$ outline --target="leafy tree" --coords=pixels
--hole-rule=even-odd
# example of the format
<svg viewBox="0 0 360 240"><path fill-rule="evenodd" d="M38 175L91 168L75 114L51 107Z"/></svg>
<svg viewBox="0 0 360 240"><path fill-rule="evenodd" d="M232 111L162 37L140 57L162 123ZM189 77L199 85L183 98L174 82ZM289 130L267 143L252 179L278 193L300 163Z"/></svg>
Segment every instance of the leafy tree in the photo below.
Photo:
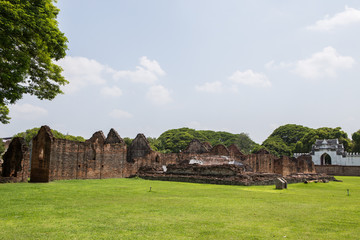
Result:
<svg viewBox="0 0 360 240"><path fill-rule="evenodd" d="M360 130L358 130L358 131L352 134L353 146L352 151L355 152L360 152Z"/></svg>
<svg viewBox="0 0 360 240"><path fill-rule="evenodd" d="M308 152L311 150L311 146L315 143L316 139L333 139L338 138L339 142L343 144L346 151L350 151L351 143L351 142L347 135L344 131L342 131L340 127L334 128L323 127L318 129L313 129L306 134L301 140L303 144L303 151L301 152Z"/></svg>
<svg viewBox="0 0 360 240"><path fill-rule="evenodd" d="M4 140L0 138L0 157L5 150L5 147L3 141Z"/></svg>
<svg viewBox="0 0 360 240"><path fill-rule="evenodd" d="M311 130L310 128L299 125L293 124L287 124L282 126L281 126L274 130L272 134L268 137L272 137L279 136L286 144L290 145L291 144L296 144L299 140L303 138L305 134L309 132Z"/></svg>
<svg viewBox="0 0 360 240"><path fill-rule="evenodd" d="M32 139L37 135L40 128L31 128L33 129L29 129L24 132L19 133L13 136L16 137L22 137L24 138L26 143L29 145ZM61 139L65 139L69 140L76 141L84 142L85 140L83 137L79 136L65 135L60 132L59 132L56 130L51 129L52 133L55 138Z"/></svg>
<svg viewBox="0 0 360 240"><path fill-rule="evenodd" d="M269 153L271 153L277 156L283 156L283 155L287 156L291 156L292 154L292 150L291 146L287 146L289 145L279 136L271 136L263 142L262 146L263 146L271 152Z"/></svg>
<svg viewBox="0 0 360 240"><path fill-rule="evenodd" d="M342 131L340 127L335 128L321 127L323 128L314 129L306 127L299 125L291 124L287 124L275 129L273 133L263 142L262 146L263 146L270 150L270 152L276 155L284 155L291 156L295 152L302 152L306 153L310 151L312 146L317 139L339 139L339 142L343 144L346 151L351 150L351 142L346 133Z"/></svg>
<svg viewBox="0 0 360 240"><path fill-rule="evenodd" d="M300 141L298 141L295 146L295 148L294 152L299 153L301 153L303 151L304 147L303 143Z"/></svg>
<svg viewBox="0 0 360 240"><path fill-rule="evenodd" d="M133 140L134 139L132 139L128 137L124 137L123 139L125 143L127 146L128 148L130 146Z"/></svg>
<svg viewBox="0 0 360 240"><path fill-rule="evenodd" d="M62 93L60 86L68 83L61 74L62 70L60 66L57 65L53 62L65 57L67 47L67 40L63 33L59 30L56 18L60 10L53 5L54 0L38 0L34 1L16 0L2 0L0 3L0 106L0 122L4 124L9 123L9 110L7 106L22 98L23 94L35 95L40 99L47 99L52 100L57 94Z"/></svg>
<svg viewBox="0 0 360 240"><path fill-rule="evenodd" d="M267 148L262 145L258 144L255 144L252 149L251 152L252 153L256 153L263 149L269 152L270 152Z"/></svg>
<svg viewBox="0 0 360 240"><path fill-rule="evenodd" d="M209 142L213 146L219 144L224 144L226 147L232 144L236 144L244 153L249 153L256 143L252 141L247 134L243 133L239 134L234 134L222 131L217 132L209 130L196 130L188 128L180 128L178 129L174 129L168 130L161 134L157 140L156 144L155 144L159 151L164 152L179 152L187 147L190 142L194 139L197 139L203 142Z"/></svg>
<svg viewBox="0 0 360 240"><path fill-rule="evenodd" d="M238 147L244 153L250 153L253 148L257 145L249 136L247 133L240 133L239 135L238 133L237 140L236 138L235 143ZM229 145L231 145L230 143Z"/></svg>
<svg viewBox="0 0 360 240"><path fill-rule="evenodd" d="M154 151L158 151L158 147L157 147L159 144L159 140L155 138L149 137L147 137L148 143L149 141L150 146Z"/></svg>
<svg viewBox="0 0 360 240"><path fill-rule="evenodd" d="M8 110L7 106L0 104L0 122L4 124L5 124L9 123L10 117L8 117L9 112L9 108ZM0 85L1 87L1 82ZM1 88L0 91L1 93Z"/></svg>
<svg viewBox="0 0 360 240"><path fill-rule="evenodd" d="M204 136L202 134L198 133L193 129L183 128L179 128L181 129L175 129L169 130L160 135L160 137L158 138L160 142L158 146L160 149L158 150L169 150L172 152L179 152L187 147L188 144L195 138L201 141L207 141L208 139Z"/></svg>

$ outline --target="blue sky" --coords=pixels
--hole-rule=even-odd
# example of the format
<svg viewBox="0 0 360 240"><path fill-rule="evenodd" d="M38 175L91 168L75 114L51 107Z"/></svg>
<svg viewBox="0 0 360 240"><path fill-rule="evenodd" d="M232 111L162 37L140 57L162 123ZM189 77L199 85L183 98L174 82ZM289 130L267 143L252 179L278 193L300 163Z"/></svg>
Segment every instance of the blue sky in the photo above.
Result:
<svg viewBox="0 0 360 240"><path fill-rule="evenodd" d="M323 127L341 127L350 135L360 128L359 95L360 83L360 31L360 1L277 1L273 0L253 1L192 1L188 0L168 1L59 0L57 5L60 9L59 26L69 40L67 57L59 62L70 84L63 89L65 93L50 101L42 101L28 95L10 107L11 124L0 126L0 137L6 137L27 129L47 125L62 132L89 138L95 131L103 130L105 134L112 128L116 129L122 137L134 137L141 132L147 136L158 137L162 132L172 128L187 127L237 133L245 132L259 144L277 127L289 123L299 124L314 128Z"/></svg>

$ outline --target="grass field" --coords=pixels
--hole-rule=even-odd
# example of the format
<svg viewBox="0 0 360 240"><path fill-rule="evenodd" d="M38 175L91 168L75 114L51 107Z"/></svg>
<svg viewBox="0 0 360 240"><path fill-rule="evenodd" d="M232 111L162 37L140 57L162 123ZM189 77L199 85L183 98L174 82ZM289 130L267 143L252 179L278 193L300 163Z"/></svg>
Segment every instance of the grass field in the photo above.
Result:
<svg viewBox="0 0 360 240"><path fill-rule="evenodd" d="M13 184L0 184L0 239L309 239L360 239L360 177L337 177L344 182L297 184L290 184L288 190L275 190L273 186L257 186L245 187L153 181L133 179L80 180L60 181L42 184L19 183ZM350 188L350 196L346 195Z"/></svg>

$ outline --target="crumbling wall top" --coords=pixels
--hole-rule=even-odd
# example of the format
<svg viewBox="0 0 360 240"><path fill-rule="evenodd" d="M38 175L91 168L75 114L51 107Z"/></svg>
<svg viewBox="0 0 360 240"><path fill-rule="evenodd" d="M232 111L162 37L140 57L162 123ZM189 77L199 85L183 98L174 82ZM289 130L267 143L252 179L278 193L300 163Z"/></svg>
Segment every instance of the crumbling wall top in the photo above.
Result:
<svg viewBox="0 0 360 240"><path fill-rule="evenodd" d="M202 143L205 148L209 151L213 148L211 144L208 142L204 142Z"/></svg>
<svg viewBox="0 0 360 240"><path fill-rule="evenodd" d="M123 139L120 136L117 132L117 131L112 128L111 128L109 132L105 141L105 144L111 144L120 143L124 143Z"/></svg>
<svg viewBox="0 0 360 240"><path fill-rule="evenodd" d="M130 162L134 162L134 159L140 157L144 157L153 151L147 139L144 134L139 133L136 137L132 142L129 148L128 153L128 161Z"/></svg>
<svg viewBox="0 0 360 240"><path fill-rule="evenodd" d="M217 144L219 145L215 145L211 150L210 153L216 155L229 156L230 154L229 150L227 149L225 145L221 144Z"/></svg>
<svg viewBox="0 0 360 240"><path fill-rule="evenodd" d="M86 140L86 142L94 143L96 142L102 145L103 143L104 145L105 140L105 136L102 131L98 131L94 133L90 139Z"/></svg>
<svg viewBox="0 0 360 240"><path fill-rule="evenodd" d="M228 149L230 153L231 154L235 156L239 156L244 155L240 150L235 144L233 144L229 146Z"/></svg>
<svg viewBox="0 0 360 240"><path fill-rule="evenodd" d="M260 150L255 153L257 154L270 154L270 152L265 149L260 149Z"/></svg>
<svg viewBox="0 0 360 240"><path fill-rule="evenodd" d="M186 148L183 152L186 153L195 153L199 154L204 153L208 153L209 151L206 146L197 139L193 139Z"/></svg>
<svg viewBox="0 0 360 240"><path fill-rule="evenodd" d="M47 135L49 137L50 141L53 141L54 137L51 131L51 128L49 126L45 125L43 126L41 126L40 130L39 130L37 135L33 138L39 138L41 136Z"/></svg>

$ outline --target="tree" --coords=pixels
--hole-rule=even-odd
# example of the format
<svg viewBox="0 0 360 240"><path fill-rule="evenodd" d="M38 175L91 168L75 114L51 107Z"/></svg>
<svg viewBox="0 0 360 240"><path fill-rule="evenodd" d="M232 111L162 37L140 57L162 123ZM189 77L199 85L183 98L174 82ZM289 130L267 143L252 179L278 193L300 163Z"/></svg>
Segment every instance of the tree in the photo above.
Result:
<svg viewBox="0 0 360 240"><path fill-rule="evenodd" d="M4 140L0 138L0 158L2 154L5 150L5 147L3 141Z"/></svg>
<svg viewBox="0 0 360 240"><path fill-rule="evenodd" d="M291 147L279 136L271 136L265 140L262 145L263 146L271 152L269 153L271 153L277 156L291 156L293 151Z"/></svg>
<svg viewBox="0 0 360 240"><path fill-rule="evenodd" d="M33 129L29 129L24 132L17 133L14 137L22 137L24 138L26 143L29 145L32 139L37 135L40 128L31 128ZM51 129L51 131L54 137L60 139L64 139L74 141L85 142L85 140L83 137L79 136L65 135L60 132L56 130Z"/></svg>
<svg viewBox="0 0 360 240"><path fill-rule="evenodd" d="M127 146L127 147L131 147L130 146L132 142L134 140L128 137L126 137L123 139L125 143Z"/></svg>
<svg viewBox="0 0 360 240"><path fill-rule="evenodd" d="M288 124L279 127L273 131L273 133L263 142L262 146L266 147L270 152L278 156L283 155L291 156L294 152L301 153L307 153L311 151L311 148L317 139L334 139L336 138L344 145L345 151L349 151L351 148L351 142L346 133L342 131L340 127L335 128L321 127L323 128L314 129L306 127L299 125L292 124Z"/></svg>
<svg viewBox="0 0 360 240"><path fill-rule="evenodd" d="M360 130L358 130L358 131L352 134L353 146L352 151L355 152L360 152Z"/></svg>
<svg viewBox="0 0 360 240"><path fill-rule="evenodd" d="M203 142L209 142L213 146L220 144L224 144L225 146L229 146L232 144L236 144L239 148L239 149L245 153L249 153L256 144L256 143L252 141L248 135L244 133L237 134L233 134L228 132L219 131L203 130L198 130L187 128L181 128L175 129L168 130L161 134L154 144L160 152L179 152L182 150L184 150L193 139L197 139Z"/></svg>
<svg viewBox="0 0 360 240"><path fill-rule="evenodd" d="M62 70L60 66L57 65L53 62L65 57L67 48L67 39L63 33L59 30L56 18L60 10L53 5L54 0L35 0L31 1L21 0L9 0L5 1L1 0L0 3L0 106L0 122L4 124L9 123L9 112L8 105L13 104L25 94L35 95L40 99L46 99L51 100L58 94L63 93L59 87L68 83L61 74Z"/></svg>

